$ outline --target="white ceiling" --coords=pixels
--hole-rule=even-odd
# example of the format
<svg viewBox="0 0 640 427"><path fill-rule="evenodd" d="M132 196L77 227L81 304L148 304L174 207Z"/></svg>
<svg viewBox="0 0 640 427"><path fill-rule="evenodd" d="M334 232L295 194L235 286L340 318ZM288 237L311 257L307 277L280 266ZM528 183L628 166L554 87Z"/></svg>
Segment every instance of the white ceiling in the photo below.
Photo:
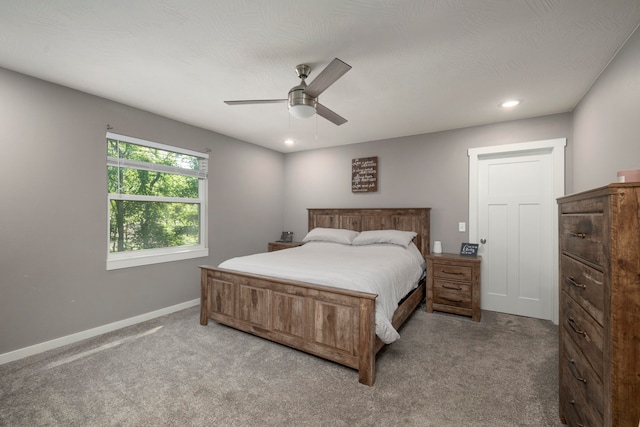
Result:
<svg viewBox="0 0 640 427"><path fill-rule="evenodd" d="M47 0L0 0L0 66L116 101L283 152L342 145L571 111L640 22L640 0L138 0ZM321 103L349 120L339 127L317 116L310 119L290 119L285 104L227 106L223 100L286 98L288 90L299 83L294 67L302 62L312 67L309 83L335 56L354 67L320 96ZM523 101L517 109L504 111L497 105L510 97ZM297 141L293 147L285 147L283 140L291 136Z"/></svg>

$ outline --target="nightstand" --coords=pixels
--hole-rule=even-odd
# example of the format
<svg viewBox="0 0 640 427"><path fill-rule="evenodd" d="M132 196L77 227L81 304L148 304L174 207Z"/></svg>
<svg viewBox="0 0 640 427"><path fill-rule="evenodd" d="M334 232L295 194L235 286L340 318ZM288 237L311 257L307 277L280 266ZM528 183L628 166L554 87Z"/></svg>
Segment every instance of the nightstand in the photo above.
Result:
<svg viewBox="0 0 640 427"><path fill-rule="evenodd" d="M431 254L426 257L427 267L427 287L426 312L439 311L472 317L473 321L479 322L481 317L480 300L480 291L481 257L442 253L443 254Z"/></svg>
<svg viewBox="0 0 640 427"><path fill-rule="evenodd" d="M269 242L268 245L268 250L269 252L296 247L305 244L302 242L281 242L277 241L275 242Z"/></svg>

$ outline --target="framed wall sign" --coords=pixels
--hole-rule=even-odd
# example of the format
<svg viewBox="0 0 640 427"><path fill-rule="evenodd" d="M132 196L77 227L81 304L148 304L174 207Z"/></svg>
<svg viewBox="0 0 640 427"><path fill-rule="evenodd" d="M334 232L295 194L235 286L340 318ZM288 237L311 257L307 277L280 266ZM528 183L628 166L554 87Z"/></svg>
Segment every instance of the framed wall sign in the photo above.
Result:
<svg viewBox="0 0 640 427"><path fill-rule="evenodd" d="M376 192L378 188L378 157L368 157L366 158L362 158L352 159L352 192L356 193L363 192Z"/></svg>
<svg viewBox="0 0 640 427"><path fill-rule="evenodd" d="M478 250L478 244L470 243L462 243L460 251L460 255L467 256L477 256Z"/></svg>

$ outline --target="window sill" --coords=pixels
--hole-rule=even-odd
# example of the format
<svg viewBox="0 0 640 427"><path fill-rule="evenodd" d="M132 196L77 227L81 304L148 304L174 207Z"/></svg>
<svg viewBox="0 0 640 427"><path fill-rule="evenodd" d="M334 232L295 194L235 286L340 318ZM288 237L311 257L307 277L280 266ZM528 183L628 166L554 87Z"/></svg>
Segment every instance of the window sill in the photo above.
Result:
<svg viewBox="0 0 640 427"><path fill-rule="evenodd" d="M208 248L185 249L168 252L164 251L160 252L156 252L151 250L134 254L130 253L124 254L112 254L108 255L106 266L106 270L112 270L147 265L163 263L174 261L197 258L203 257L207 257L209 254Z"/></svg>

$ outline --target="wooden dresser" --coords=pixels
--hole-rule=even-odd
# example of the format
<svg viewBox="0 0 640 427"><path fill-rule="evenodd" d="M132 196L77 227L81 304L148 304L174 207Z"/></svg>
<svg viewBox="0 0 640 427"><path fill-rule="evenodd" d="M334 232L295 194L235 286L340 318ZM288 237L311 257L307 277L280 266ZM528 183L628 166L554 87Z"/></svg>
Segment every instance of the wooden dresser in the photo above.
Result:
<svg viewBox="0 0 640 427"><path fill-rule="evenodd" d="M560 290L560 419L572 426L638 427L640 420L640 183L621 183L559 198Z"/></svg>
<svg viewBox="0 0 640 427"><path fill-rule="evenodd" d="M456 254L431 254L426 256L427 268L427 282L426 311L430 313L434 310L452 313L471 317L473 321L479 322L481 317L480 300L480 270L481 258L476 256L463 256Z"/></svg>

